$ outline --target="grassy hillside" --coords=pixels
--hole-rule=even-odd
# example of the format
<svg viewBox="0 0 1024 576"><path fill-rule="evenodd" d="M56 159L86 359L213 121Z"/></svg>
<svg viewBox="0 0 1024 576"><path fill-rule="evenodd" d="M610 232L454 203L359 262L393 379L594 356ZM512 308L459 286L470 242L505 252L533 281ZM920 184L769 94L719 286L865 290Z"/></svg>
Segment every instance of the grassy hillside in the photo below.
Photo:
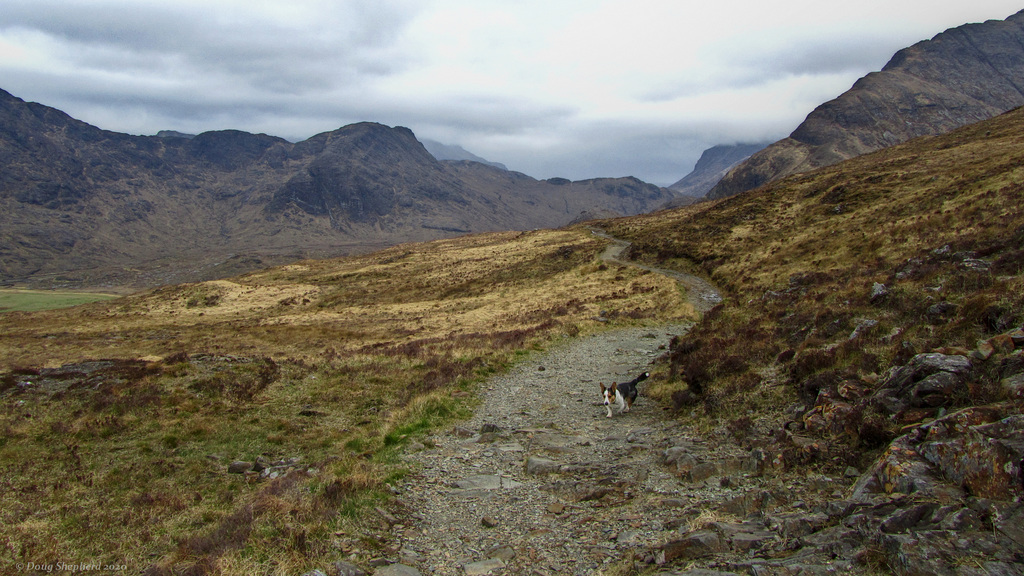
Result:
<svg viewBox="0 0 1024 576"><path fill-rule="evenodd" d="M476 383L533 349L558 345L559 340L622 323L691 319L694 313L675 284L662 276L600 261L606 242L581 229L480 235L424 244L406 245L359 258L302 262L229 280L176 286L65 310L0 314L0 561L6 573L19 563L53 560L124 564L131 571L248 574L272 568L295 575L353 553L364 562L388 546L389 530L372 507L385 504L385 485L403 475L396 451L420 432L468 413ZM233 461L249 462L236 473L228 472Z"/></svg>
<svg viewBox="0 0 1024 576"><path fill-rule="evenodd" d="M612 221L605 226L611 233L634 241L632 256L662 266L697 270L726 290L727 299L676 347L668 371L671 379L656 390L666 403L675 393L676 405L696 404L715 419L777 416L794 404L813 405L815 395L824 383L850 378L869 388L885 371L916 354L944 347L972 350L980 340L1021 325L1024 314L1024 108L940 137L927 137L808 174L796 176L734 198L675 211ZM859 429L848 434L854 446L876 447L906 422L890 422L866 413ZM994 374L973 384L970 397L957 399L960 406L1000 398Z"/></svg>

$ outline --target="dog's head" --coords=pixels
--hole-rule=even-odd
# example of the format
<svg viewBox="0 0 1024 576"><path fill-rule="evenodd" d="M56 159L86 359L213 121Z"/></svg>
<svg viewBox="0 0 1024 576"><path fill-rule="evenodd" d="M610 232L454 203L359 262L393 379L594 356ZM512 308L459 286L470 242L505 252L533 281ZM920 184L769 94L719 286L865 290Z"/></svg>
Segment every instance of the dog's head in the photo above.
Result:
<svg viewBox="0 0 1024 576"><path fill-rule="evenodd" d="M617 383L613 382L610 387L606 387L603 383L600 384L603 400L604 405L609 405L615 402L616 393L617 389Z"/></svg>

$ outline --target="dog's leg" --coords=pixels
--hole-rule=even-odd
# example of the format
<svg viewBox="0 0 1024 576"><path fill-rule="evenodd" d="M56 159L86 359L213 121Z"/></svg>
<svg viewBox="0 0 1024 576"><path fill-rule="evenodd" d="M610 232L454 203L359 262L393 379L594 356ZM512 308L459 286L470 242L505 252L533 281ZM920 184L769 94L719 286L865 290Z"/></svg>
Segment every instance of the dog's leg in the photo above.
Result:
<svg viewBox="0 0 1024 576"><path fill-rule="evenodd" d="M621 414L626 411L625 398L620 389L618 389L617 384L613 382L612 389L615 393L615 400L618 408L618 412Z"/></svg>

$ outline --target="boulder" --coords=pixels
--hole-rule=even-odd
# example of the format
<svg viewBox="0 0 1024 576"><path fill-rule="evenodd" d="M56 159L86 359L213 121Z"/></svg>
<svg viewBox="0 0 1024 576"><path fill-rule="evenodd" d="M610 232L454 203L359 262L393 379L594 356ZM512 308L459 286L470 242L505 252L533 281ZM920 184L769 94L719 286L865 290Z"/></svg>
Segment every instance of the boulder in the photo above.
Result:
<svg viewBox="0 0 1024 576"><path fill-rule="evenodd" d="M937 407L949 404L955 394L966 390L966 384L963 378L949 372L937 372L926 377L914 384L910 391L910 397L911 405L917 407Z"/></svg>
<svg viewBox="0 0 1024 576"><path fill-rule="evenodd" d="M552 460L534 456L530 456L527 460L525 466L526 473L530 475L544 475L558 472L560 467L559 463Z"/></svg>
<svg viewBox="0 0 1024 576"><path fill-rule="evenodd" d="M872 396L871 403L883 411L892 414L897 414L910 407L938 407L950 404L955 396L966 391L967 378L973 368L973 363L965 356L944 354L935 352L916 355L905 365L891 369L879 385L879 389Z"/></svg>
<svg viewBox="0 0 1024 576"><path fill-rule="evenodd" d="M993 337L988 340L988 342L999 354L1008 354L1013 352L1015 348L1015 340L1008 334L1002 334Z"/></svg>
<svg viewBox="0 0 1024 576"><path fill-rule="evenodd" d="M401 564L392 564L379 568L374 571L374 576L422 576L420 571L413 567Z"/></svg>
<svg viewBox="0 0 1024 576"><path fill-rule="evenodd" d="M367 573L361 569L359 567L344 561L338 561L334 562L335 572L336 576L366 576Z"/></svg>
<svg viewBox="0 0 1024 576"><path fill-rule="evenodd" d="M870 295L870 301L873 303L877 301L881 301L885 299L889 294L889 289L883 284L875 282L872 287Z"/></svg>
<svg viewBox="0 0 1024 576"><path fill-rule="evenodd" d="M454 484L456 488L467 490L491 490L508 489L518 487L519 483L509 478L505 478L498 475L476 475L455 481Z"/></svg>
<svg viewBox="0 0 1024 576"><path fill-rule="evenodd" d="M967 357L956 355L948 355L936 353L926 353L915 355L906 365L892 369L881 385L882 388L889 388L902 389L930 375L942 372L953 374L962 378L967 376L973 368L972 364Z"/></svg>
<svg viewBox="0 0 1024 576"><path fill-rule="evenodd" d="M1024 400L1024 372L1001 380L1001 385L1002 389L1008 398L1018 400Z"/></svg>
<svg viewBox="0 0 1024 576"><path fill-rule="evenodd" d="M669 541L663 545L664 559L667 562L677 559L689 560L706 557L718 553L727 551L727 547L717 532L713 530L699 530L685 535L680 539Z"/></svg>
<svg viewBox="0 0 1024 576"><path fill-rule="evenodd" d="M227 469L228 473L235 474L243 474L253 468L253 463L251 462L236 460L229 464Z"/></svg>
<svg viewBox="0 0 1024 576"><path fill-rule="evenodd" d="M466 576L482 576L504 568L505 562L498 558L492 558L465 564L463 566Z"/></svg>

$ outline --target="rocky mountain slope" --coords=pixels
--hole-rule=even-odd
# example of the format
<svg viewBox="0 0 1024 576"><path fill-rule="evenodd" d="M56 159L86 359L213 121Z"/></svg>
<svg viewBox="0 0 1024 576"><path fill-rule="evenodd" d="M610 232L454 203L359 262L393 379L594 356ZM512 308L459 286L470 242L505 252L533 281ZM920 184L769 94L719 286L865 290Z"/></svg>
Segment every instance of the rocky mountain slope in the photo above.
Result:
<svg viewBox="0 0 1024 576"><path fill-rule="evenodd" d="M471 232L560 227L587 210L609 210L619 214L635 214L658 207L675 195L670 191L632 179L602 179L563 185L473 162L441 162L434 158L408 129L369 123L351 125L295 143L271 136L229 130L190 135L135 136L102 130L46 106L25 102L0 90L0 282L91 287L145 286L227 276L285 261L360 252L408 241L419 241Z"/></svg>
<svg viewBox="0 0 1024 576"><path fill-rule="evenodd" d="M731 169L768 145L768 143L754 144L717 145L704 151L692 171L687 175L668 187L684 196L695 197L705 196Z"/></svg>
<svg viewBox="0 0 1024 576"><path fill-rule="evenodd" d="M1024 14L1024 10L1002 21L992 21L953 28L898 52L881 71L872 73L857 81L849 91L815 109L790 136L757 153L727 174L707 195L711 198L722 198L746 191L788 175L803 172L897 144L919 136L941 133L994 116L1024 104Z"/></svg>

